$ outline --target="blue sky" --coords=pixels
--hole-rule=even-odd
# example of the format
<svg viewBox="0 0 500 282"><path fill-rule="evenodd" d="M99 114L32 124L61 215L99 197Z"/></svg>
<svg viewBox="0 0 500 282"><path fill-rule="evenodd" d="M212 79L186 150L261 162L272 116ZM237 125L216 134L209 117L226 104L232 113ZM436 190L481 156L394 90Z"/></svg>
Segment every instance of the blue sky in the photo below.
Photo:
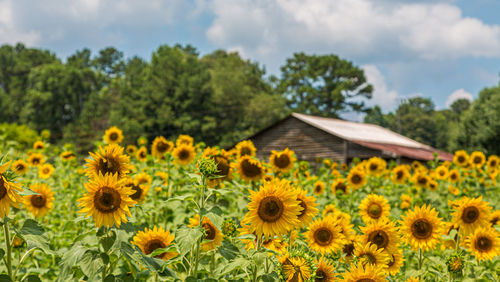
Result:
<svg viewBox="0 0 500 282"><path fill-rule="evenodd" d="M368 79L375 87L374 98L366 103L381 105L384 111L391 111L402 98L418 95L431 98L439 109L446 108L454 99L462 97L473 99L484 87L497 85L500 79L500 0L457 1L337 0L173 0L169 1L153 0L146 1L126 0L49 0L41 1L19 0L0 0L0 44L22 42L29 46L51 49L62 59L86 46L95 52L104 47L113 46L124 52L126 57L138 55L148 60L152 52L161 44L193 44L203 55L219 48L240 52L244 58L260 62L272 74L279 75L279 67L295 52L323 54L334 53L363 68Z"/></svg>

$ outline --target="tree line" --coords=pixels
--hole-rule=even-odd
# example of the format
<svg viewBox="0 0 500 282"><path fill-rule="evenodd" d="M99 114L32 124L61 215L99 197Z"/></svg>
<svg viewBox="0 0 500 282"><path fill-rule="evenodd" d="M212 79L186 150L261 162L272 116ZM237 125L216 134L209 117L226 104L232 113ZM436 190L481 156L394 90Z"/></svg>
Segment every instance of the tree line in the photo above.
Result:
<svg viewBox="0 0 500 282"><path fill-rule="evenodd" d="M148 60L138 57L125 58L123 52L109 46L94 54L88 49L78 50L63 61L48 50L27 47L20 43L0 46L0 122L25 124L38 131L49 129L54 142L71 142L83 151L90 149L94 140L99 139L105 129L112 125L122 128L126 134L125 143L135 143L138 137L145 136L150 140L157 136L174 137L184 132L209 145L229 146L284 117L292 111L329 117L337 117L346 112L366 113L366 121L382 125L415 139L442 149L463 148L482 148L486 150L499 150L489 144L499 137L489 135L500 131L492 127L500 113L500 109L494 108L492 100L500 107L499 88L485 89L471 105L456 105L456 109L436 111L430 99L416 98L401 104L394 113L383 114L378 107L368 108L360 97L370 100L373 90L362 70L351 62L334 55L319 55L296 53L286 60L279 75L267 75L265 68L258 63L241 58L238 53L217 50L203 56L191 45L159 46Z"/></svg>

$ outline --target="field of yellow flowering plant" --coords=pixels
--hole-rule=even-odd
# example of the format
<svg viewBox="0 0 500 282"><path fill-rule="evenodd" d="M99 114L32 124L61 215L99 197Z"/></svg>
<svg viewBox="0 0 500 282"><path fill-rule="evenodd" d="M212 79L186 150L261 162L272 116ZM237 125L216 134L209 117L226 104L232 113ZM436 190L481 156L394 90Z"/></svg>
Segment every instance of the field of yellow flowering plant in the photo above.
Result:
<svg viewBox="0 0 500 282"><path fill-rule="evenodd" d="M347 165L324 159L311 164L296 160L293 150L272 151L270 159L258 160L253 142L243 141L230 150L205 146L182 134L174 141L158 135L154 140L139 139L136 144L123 144L124 134L118 127L110 127L94 150L86 156L76 156L73 145L58 147L43 140L35 142L31 150L23 151L11 144L1 148L0 173L0 224L3 229L0 256L2 260L0 281L334 281L500 281L500 212L499 157L476 152L456 151L452 162L433 161L426 163L399 164L374 157Z"/></svg>

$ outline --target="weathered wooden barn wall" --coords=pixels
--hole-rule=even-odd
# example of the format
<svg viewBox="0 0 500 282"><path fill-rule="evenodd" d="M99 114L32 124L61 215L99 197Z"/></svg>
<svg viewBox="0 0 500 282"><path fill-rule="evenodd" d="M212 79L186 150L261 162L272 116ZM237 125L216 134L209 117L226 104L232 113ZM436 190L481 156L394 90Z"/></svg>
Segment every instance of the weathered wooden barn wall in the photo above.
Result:
<svg viewBox="0 0 500 282"><path fill-rule="evenodd" d="M257 157L267 160L272 150L282 150L288 148L294 151L299 160L314 161L318 158L330 158L334 160L344 162L346 156L344 152L347 141L316 128L294 117L291 116L283 120L250 138L253 142L257 149Z"/></svg>

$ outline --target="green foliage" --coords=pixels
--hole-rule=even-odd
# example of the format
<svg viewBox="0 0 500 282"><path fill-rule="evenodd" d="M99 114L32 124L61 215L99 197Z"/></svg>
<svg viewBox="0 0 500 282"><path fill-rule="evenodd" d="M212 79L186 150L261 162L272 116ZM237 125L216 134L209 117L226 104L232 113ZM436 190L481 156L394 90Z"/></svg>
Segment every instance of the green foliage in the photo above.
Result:
<svg viewBox="0 0 500 282"><path fill-rule="evenodd" d="M37 132L25 125L2 123L0 126L0 141L1 147L7 147L12 146L18 149L23 149L31 147L37 140L40 140L40 137Z"/></svg>
<svg viewBox="0 0 500 282"><path fill-rule="evenodd" d="M366 110L364 102L359 101L359 97L370 98L373 90L373 86L366 82L363 70L355 66L350 62L333 55L307 55L303 53L295 53L293 58L287 59L286 65L281 68L282 72L282 77L278 88L280 92L287 100L287 106L294 111L309 114L331 117L338 117L340 113L352 110L352 111L361 112Z"/></svg>

